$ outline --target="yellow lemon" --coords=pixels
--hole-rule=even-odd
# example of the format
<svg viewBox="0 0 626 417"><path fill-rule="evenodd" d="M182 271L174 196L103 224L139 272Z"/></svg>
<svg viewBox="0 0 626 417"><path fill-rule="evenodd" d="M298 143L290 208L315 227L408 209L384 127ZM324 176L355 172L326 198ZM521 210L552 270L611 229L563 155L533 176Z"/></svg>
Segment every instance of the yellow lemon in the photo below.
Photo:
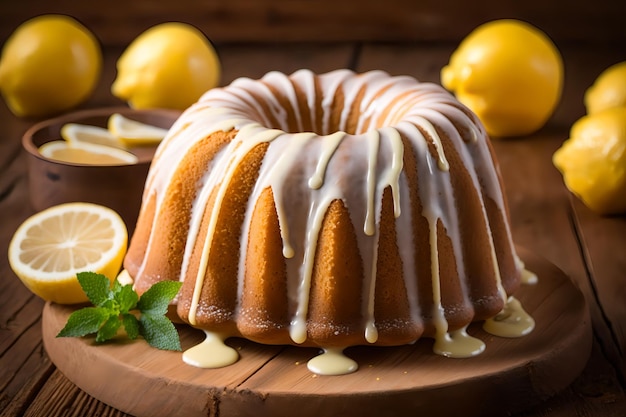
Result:
<svg viewBox="0 0 626 417"><path fill-rule="evenodd" d="M64 304L73 304L88 301L76 277L77 272L89 271L104 274L111 280L115 279L120 269L127 246L127 229L121 217L110 208L88 203L68 203L49 208L36 214L24 221L14 234L9 246L9 262L14 272L33 293L46 300Z"/></svg>
<svg viewBox="0 0 626 417"><path fill-rule="evenodd" d="M128 118L119 113L115 113L108 118L108 130L123 143L128 146L139 146L156 144L162 141L162 140L168 132L168 130L134 120Z"/></svg>
<svg viewBox="0 0 626 417"><path fill-rule="evenodd" d="M593 114L612 107L626 106L626 60L608 68L601 73L593 84L585 93L584 101L588 114Z"/></svg>
<svg viewBox="0 0 626 417"><path fill-rule="evenodd" d="M553 154L553 163L562 172L566 186L586 204L591 210L604 215L617 214L626 212L626 107L616 107L582 117L571 127L570 138Z"/></svg>
<svg viewBox="0 0 626 417"><path fill-rule="evenodd" d="M75 163L89 165L123 165L134 164L138 162L138 158L133 154L124 150L104 145L80 142L72 143L62 140L56 140L44 144L39 147L40 154L46 158L62 162Z"/></svg>
<svg viewBox="0 0 626 417"><path fill-rule="evenodd" d="M17 116L38 117L56 113L72 108L88 98L96 86L102 70L102 55L99 43L90 31L71 17L60 15L43 15L27 21L18 27L4 45L0 62L0 91L11 111Z"/></svg>
<svg viewBox="0 0 626 417"><path fill-rule="evenodd" d="M117 63L117 76L112 86L113 95L128 102L131 107L140 109L153 108L185 109L198 100L201 95L218 84L221 71L220 64L216 51L206 37L198 30L190 25L174 22L169 22L152 27L136 38L121 55Z"/></svg>
<svg viewBox="0 0 626 417"><path fill-rule="evenodd" d="M442 69L441 74L442 85L456 94L457 98L474 112L480 118L489 134L496 137L520 136L529 134L541 128L553 114L562 94L563 66L561 55L556 47L546 34L530 24L516 20L503 19L489 22L478 27L464 39L451 57L449 64Z"/></svg>

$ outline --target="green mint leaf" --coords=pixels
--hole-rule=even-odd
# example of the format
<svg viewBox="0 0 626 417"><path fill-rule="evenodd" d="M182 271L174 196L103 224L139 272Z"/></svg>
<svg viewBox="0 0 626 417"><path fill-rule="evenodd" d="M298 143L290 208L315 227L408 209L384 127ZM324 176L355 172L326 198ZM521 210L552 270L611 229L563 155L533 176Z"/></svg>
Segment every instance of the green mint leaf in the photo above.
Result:
<svg viewBox="0 0 626 417"><path fill-rule="evenodd" d="M97 332L104 322L105 323L110 316L108 310L100 307L87 307L76 311L71 314L65 326L57 335L57 337L80 337Z"/></svg>
<svg viewBox="0 0 626 417"><path fill-rule="evenodd" d="M121 325L121 319L117 316L110 316L100 328L97 332L96 337L96 342L103 342L108 340L114 337L117 333L117 332Z"/></svg>
<svg viewBox="0 0 626 417"><path fill-rule="evenodd" d="M122 314L122 323L127 334L130 340L136 339L139 334L139 322L137 318L132 314Z"/></svg>
<svg viewBox="0 0 626 417"><path fill-rule="evenodd" d="M154 315L165 315L167 312L169 304L177 294L183 283L176 281L161 281L152 286L142 295L137 304L137 308L144 314Z"/></svg>
<svg viewBox="0 0 626 417"><path fill-rule="evenodd" d="M71 314L65 326L56 337L80 337L95 333L97 342L103 342L116 336L122 326L131 341L142 335L151 346L161 349L181 351L179 336L177 330L166 316L170 302L174 299L183 283L172 281L166 281L155 284L140 298L134 290L131 285L122 285L116 280L111 284L108 278L101 274L90 272L82 272L76 275L80 284L89 299L96 307L89 307L78 310ZM139 310L137 314L131 312L135 310Z"/></svg>
<svg viewBox="0 0 626 417"><path fill-rule="evenodd" d="M136 307L139 298L137 294L133 289L131 284L126 284L128 285L120 286L114 290L114 298L117 302L121 313L125 314Z"/></svg>
<svg viewBox="0 0 626 417"><path fill-rule="evenodd" d="M96 306L100 306L110 299L112 294L111 291L111 284L108 278L104 275L91 272L81 272L77 274L77 278L83 290L87 296L90 302Z"/></svg>
<svg viewBox="0 0 626 417"><path fill-rule="evenodd" d="M140 333L150 345L156 348L164 350L170 350L181 351L179 336L175 327L168 318L162 315L158 315L154 316L149 314L142 314L140 321Z"/></svg>

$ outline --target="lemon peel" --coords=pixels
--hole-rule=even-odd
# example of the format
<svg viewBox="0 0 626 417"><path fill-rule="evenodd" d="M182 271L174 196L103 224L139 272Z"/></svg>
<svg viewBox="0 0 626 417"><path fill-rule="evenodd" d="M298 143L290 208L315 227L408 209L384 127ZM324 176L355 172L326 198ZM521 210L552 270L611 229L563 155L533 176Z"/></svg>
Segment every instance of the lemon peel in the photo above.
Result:
<svg viewBox="0 0 626 417"><path fill-rule="evenodd" d="M626 107L614 107L581 118L572 125L570 136L553 155L553 163L562 174L567 188L575 195L580 198L585 205L598 214L607 215L626 213Z"/></svg>
<svg viewBox="0 0 626 417"><path fill-rule="evenodd" d="M10 36L3 48L0 60L0 91L10 110L16 115L22 117L39 117L59 113L76 106L86 100L97 86L102 70L102 52L97 38L84 26L69 16L49 14L39 16L22 23Z"/></svg>
<svg viewBox="0 0 626 417"><path fill-rule="evenodd" d="M609 108L626 106L626 61L622 61L607 68L598 76L593 85L586 90L584 97L585 106L588 114L597 113Z"/></svg>
<svg viewBox="0 0 626 417"><path fill-rule="evenodd" d="M185 109L198 100L203 93L218 85L221 72L220 62L215 49L203 33L191 25L177 22L168 22L151 27L133 40L117 61L117 75L111 87L112 94L128 103L131 107L139 109L156 108Z"/></svg>
<svg viewBox="0 0 626 417"><path fill-rule="evenodd" d="M500 19L483 24L472 31L460 44L451 56L448 64L441 69L441 81L443 86L454 93L458 99L477 115L490 135L496 137L522 136L530 134L541 128L552 115L561 98L563 79L563 65L560 53L554 44L545 33L528 23L512 19Z"/></svg>

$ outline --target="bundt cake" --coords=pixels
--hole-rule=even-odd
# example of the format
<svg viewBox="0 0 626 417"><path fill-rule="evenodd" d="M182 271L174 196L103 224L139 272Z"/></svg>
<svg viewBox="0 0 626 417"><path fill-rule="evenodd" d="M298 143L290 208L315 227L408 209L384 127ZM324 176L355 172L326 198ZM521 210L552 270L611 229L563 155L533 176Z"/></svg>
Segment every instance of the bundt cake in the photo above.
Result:
<svg viewBox="0 0 626 417"><path fill-rule="evenodd" d="M472 356L484 350L484 343L464 332L471 322L489 320L492 328L518 326L510 335L527 333L534 324L511 296L520 284L523 266L515 254L499 174L486 133L476 117L440 86L376 71L358 74L345 69L319 75L302 69L289 76L272 71L259 80L240 78L227 87L210 90L180 116L158 149L147 179L140 214L124 264L139 294L159 280L180 280L184 282L176 301L179 319L207 332L207 341L182 355L187 362L201 366L222 366L237 359L236 352L227 357L205 353L212 349L230 350L221 343L228 337L242 337L265 344L290 344L322 347L326 353L310 361L309 368L318 373L347 373L357 368L355 363L341 354L345 347L360 345L403 345L427 336L435 339L434 351L447 356ZM515 320L494 319L504 308ZM329 356L339 360L339 370L330 366Z"/></svg>

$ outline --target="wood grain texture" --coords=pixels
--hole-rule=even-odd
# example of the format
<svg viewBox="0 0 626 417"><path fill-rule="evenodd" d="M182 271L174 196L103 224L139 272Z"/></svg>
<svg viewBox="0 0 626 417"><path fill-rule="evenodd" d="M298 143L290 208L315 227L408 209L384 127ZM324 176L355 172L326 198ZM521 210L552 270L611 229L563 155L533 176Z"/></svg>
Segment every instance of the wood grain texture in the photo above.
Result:
<svg viewBox="0 0 626 417"><path fill-rule="evenodd" d="M477 325L470 326L469 333L487 343L486 352L476 357L462 360L445 358L432 353L432 341L424 339L414 345L395 348L353 347L345 352L360 365L356 373L335 377L321 377L310 373L304 364L320 352L316 349L260 345L237 338L228 341L240 354L240 361L228 367L209 370L196 368L183 363L180 353L155 350L142 341L95 345L93 338L55 338L75 308L51 304L45 306L43 318L43 339L50 358L67 377L93 396L117 408L138 416L154 417L218 415L224 417L290 416L302 404L307 404L297 414L303 417L339 414L343 416L426 414L433 417L463 414L468 417L500 415L525 409L558 393L575 379L586 363L591 349L591 326L584 298L575 285L560 270L527 251L521 251L520 255L530 269L539 275L539 284L522 287L515 295L536 322L535 330L525 337L510 339L490 336ZM179 329L183 350L202 341L202 333L182 325Z"/></svg>
<svg viewBox="0 0 626 417"><path fill-rule="evenodd" d="M454 0L448 2L403 0L372 0L350 1L320 0L179 0L175 2L144 0L108 0L105 8L95 1L58 0L52 3L47 0L26 0L22 2L3 1L0 16L0 42L20 23L35 15L45 13L61 13L75 16L93 30L105 45L124 45L148 27L166 21L182 21L197 25L216 43L233 42L372 42L457 41L481 23L495 19L513 17L529 21L542 29L556 40L583 41L596 40L620 42L626 39L626 28L622 22L626 7L621 0L600 0L593 2L577 0L565 3L537 0L517 1L513 0L470 2Z"/></svg>

